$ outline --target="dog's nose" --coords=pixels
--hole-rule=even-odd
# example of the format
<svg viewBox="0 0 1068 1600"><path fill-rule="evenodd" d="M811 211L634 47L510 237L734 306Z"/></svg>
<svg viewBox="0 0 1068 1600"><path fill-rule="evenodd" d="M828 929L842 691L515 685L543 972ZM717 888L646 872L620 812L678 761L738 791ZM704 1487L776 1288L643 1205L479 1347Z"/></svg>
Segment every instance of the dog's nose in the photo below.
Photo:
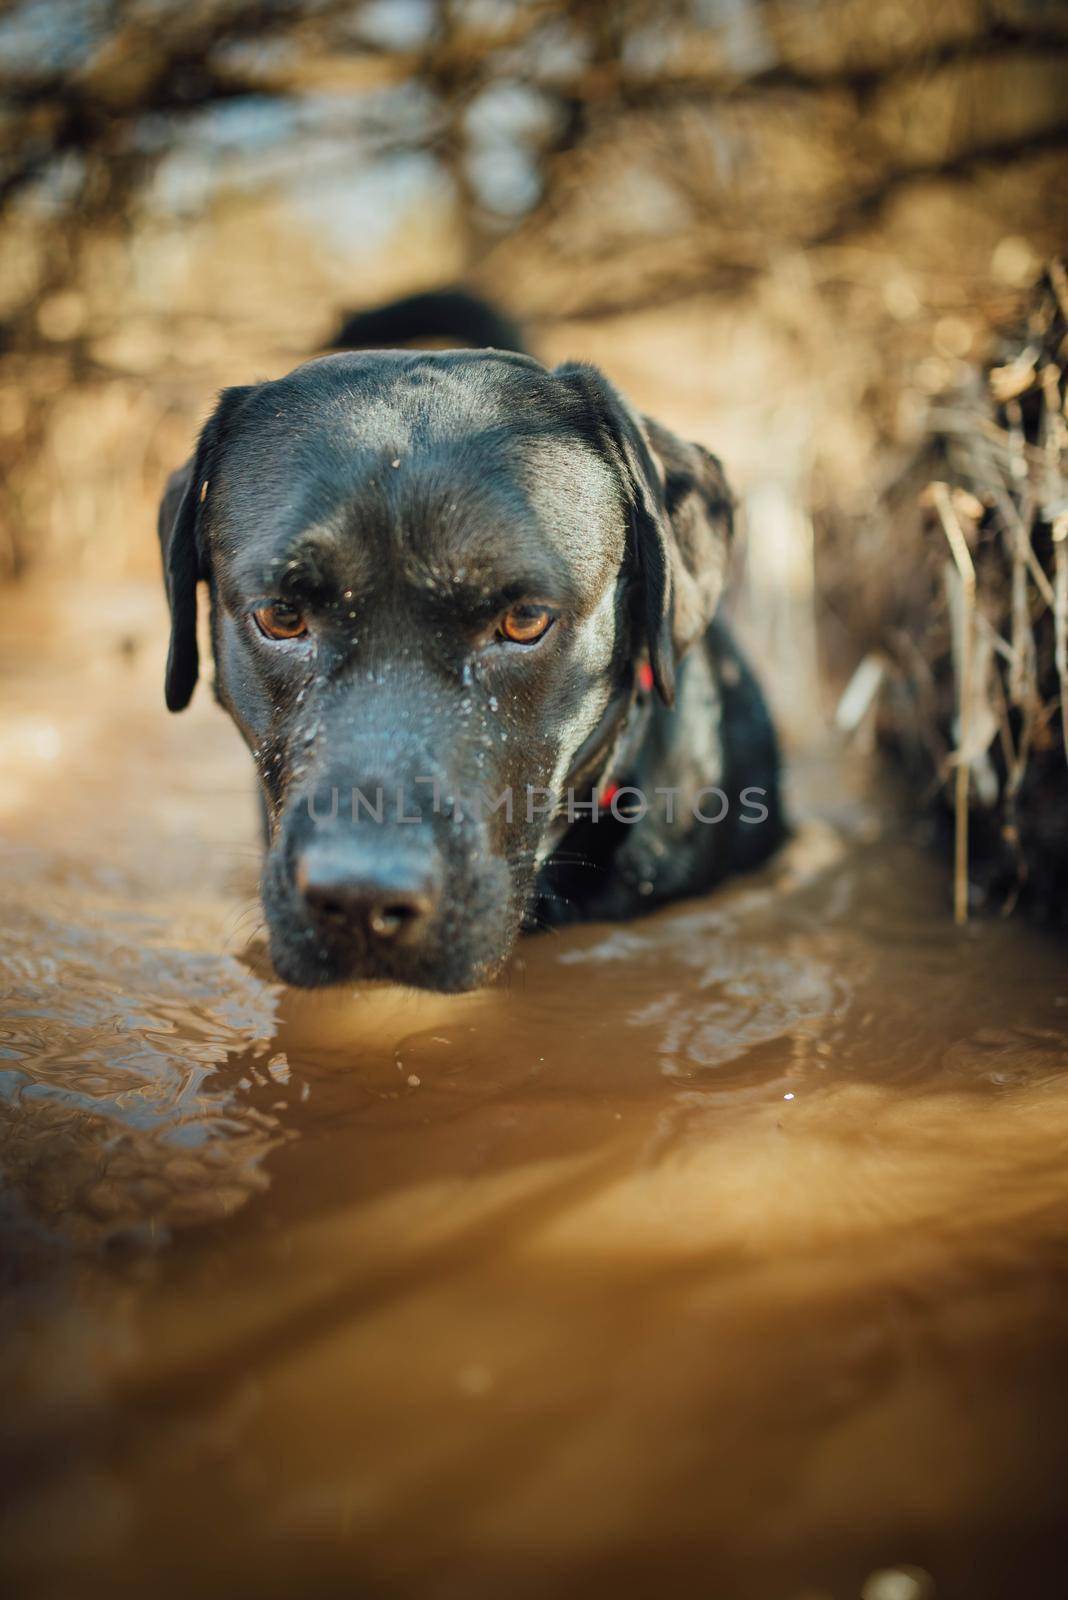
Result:
<svg viewBox="0 0 1068 1600"><path fill-rule="evenodd" d="M437 902L437 886L428 864L419 857L371 860L361 852L323 846L310 846L298 859L295 876L297 887L312 918L339 930L349 928L377 941L414 942L429 919Z"/></svg>

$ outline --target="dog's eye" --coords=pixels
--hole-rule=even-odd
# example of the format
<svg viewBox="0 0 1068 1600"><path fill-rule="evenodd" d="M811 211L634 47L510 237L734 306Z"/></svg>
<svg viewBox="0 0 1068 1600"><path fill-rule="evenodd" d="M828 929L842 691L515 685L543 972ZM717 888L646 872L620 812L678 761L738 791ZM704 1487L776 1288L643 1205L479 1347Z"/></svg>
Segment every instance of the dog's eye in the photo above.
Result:
<svg viewBox="0 0 1068 1600"><path fill-rule="evenodd" d="M260 631L269 639L284 640L299 638L307 633L307 624L303 613L295 606L282 601L275 601L258 609L253 613L254 619Z"/></svg>
<svg viewBox="0 0 1068 1600"><path fill-rule="evenodd" d="M546 634L554 620L553 614L547 607L535 605L518 605L511 608L501 619L498 625L498 636L507 641L520 644L533 644Z"/></svg>

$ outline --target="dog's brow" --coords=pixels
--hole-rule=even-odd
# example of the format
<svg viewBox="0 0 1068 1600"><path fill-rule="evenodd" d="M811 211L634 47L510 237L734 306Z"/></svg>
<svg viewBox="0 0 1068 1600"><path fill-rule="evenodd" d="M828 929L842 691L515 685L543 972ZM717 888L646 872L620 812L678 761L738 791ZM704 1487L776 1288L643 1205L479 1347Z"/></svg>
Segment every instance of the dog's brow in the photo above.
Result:
<svg viewBox="0 0 1068 1600"><path fill-rule="evenodd" d="M338 588L351 588L355 581L351 550L345 550L336 536L330 530L315 529L302 532L272 554L250 561L239 569L239 577L245 587L265 594L290 595L323 594Z"/></svg>
<svg viewBox="0 0 1068 1600"><path fill-rule="evenodd" d="M566 604L575 598L564 573L543 567L518 568L502 571L469 572L459 564L451 570L420 574L416 580L418 585L461 611L471 614L481 614L504 608L521 600L539 600Z"/></svg>
<svg viewBox="0 0 1068 1600"><path fill-rule="evenodd" d="M404 579L417 588L449 600L467 610L479 610L499 600L507 604L528 596L565 601L575 599L573 575L565 558L547 547L543 539L522 533L513 526L506 535L488 536L483 529L469 534L458 530L431 549L412 544L400 551Z"/></svg>

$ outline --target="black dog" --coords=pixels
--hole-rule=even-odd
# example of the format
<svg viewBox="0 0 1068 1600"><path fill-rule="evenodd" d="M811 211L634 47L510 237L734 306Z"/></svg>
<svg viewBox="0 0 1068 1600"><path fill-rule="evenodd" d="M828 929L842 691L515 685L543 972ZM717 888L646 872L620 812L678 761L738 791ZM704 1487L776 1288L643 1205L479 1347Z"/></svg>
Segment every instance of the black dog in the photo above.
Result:
<svg viewBox="0 0 1068 1600"><path fill-rule="evenodd" d="M568 364L549 372L526 354L487 350L349 352L313 360L279 381L226 390L200 436L195 458L167 484L159 521L172 623L165 696L172 711L188 704L198 673L195 611L198 580L209 584L217 695L253 751L265 799L268 845L261 887L275 966L285 981L307 987L374 977L446 992L475 988L499 972L520 929L575 919L630 917L762 861L782 837L776 740L760 689L715 613L727 564L732 501L717 459L634 412L596 368ZM388 309L370 315L395 339L406 322ZM358 343L369 322L356 318L345 337Z"/></svg>

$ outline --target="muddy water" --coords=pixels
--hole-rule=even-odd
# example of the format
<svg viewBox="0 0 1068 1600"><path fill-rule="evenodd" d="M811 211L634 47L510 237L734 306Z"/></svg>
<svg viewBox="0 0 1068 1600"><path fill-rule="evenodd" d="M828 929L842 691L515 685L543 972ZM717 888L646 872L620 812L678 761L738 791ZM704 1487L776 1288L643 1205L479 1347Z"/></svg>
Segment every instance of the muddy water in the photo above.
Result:
<svg viewBox="0 0 1068 1600"><path fill-rule="evenodd" d="M247 757L206 694L184 719L162 713L156 596L85 596L61 615L22 603L0 642L4 912L0 1084L4 1256L1 1565L16 1595L492 1597L705 1595L720 1600L1062 1596L1068 1437L1068 982L1063 952L1017 926L949 927L943 877L826 763L807 763L799 786L800 836L770 873L628 928L590 927L525 943L504 986L458 1001L381 992L307 999L272 983L257 942L255 824Z"/></svg>

